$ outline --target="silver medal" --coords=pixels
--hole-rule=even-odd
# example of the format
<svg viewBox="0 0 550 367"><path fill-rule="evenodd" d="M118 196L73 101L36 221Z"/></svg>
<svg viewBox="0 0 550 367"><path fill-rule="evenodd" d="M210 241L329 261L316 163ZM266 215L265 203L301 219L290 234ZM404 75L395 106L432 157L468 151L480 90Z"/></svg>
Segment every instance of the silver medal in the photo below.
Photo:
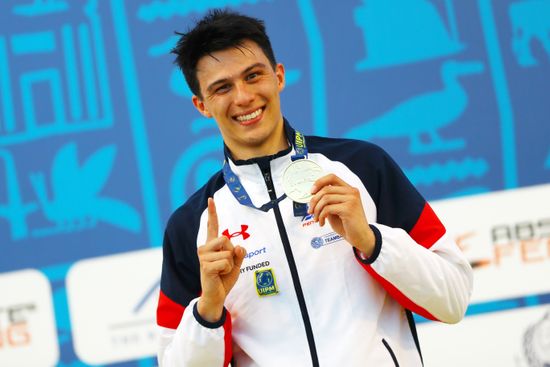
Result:
<svg viewBox="0 0 550 367"><path fill-rule="evenodd" d="M312 197L311 192L311 188L316 180L323 176L323 170L318 164L311 160L307 159L298 159L300 160L293 161L285 170L283 174L283 189L286 195L295 202L300 203L308 203Z"/></svg>

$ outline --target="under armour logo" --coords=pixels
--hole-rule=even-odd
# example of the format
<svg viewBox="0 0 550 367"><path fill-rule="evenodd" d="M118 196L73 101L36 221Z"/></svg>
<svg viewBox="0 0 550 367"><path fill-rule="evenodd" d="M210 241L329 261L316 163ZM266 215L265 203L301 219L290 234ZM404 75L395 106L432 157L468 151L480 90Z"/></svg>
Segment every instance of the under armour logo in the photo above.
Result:
<svg viewBox="0 0 550 367"><path fill-rule="evenodd" d="M222 236L223 235L230 239L235 237L242 236L244 241L245 240L251 235L246 232L247 228L248 230L248 225L241 224L241 231L239 232L229 233L228 229L227 229L222 232Z"/></svg>

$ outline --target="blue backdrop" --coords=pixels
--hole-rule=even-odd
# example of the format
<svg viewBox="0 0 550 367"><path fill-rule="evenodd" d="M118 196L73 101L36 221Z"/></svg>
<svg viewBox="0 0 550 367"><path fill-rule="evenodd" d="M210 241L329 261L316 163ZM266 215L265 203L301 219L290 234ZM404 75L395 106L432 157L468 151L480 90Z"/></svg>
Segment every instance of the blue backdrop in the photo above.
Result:
<svg viewBox="0 0 550 367"><path fill-rule="evenodd" d="M0 273L25 268L37 268L46 274L52 285L61 353L59 366L82 366L73 352L65 288L66 271L76 260L160 246L164 224L171 212L220 167L222 142L214 121L202 118L191 104L190 93L169 52L177 39L173 31L184 31L211 6L228 6L265 20L278 60L286 65L288 83L281 99L285 116L303 133L370 140L386 148L421 192L431 200L539 184L550 181L550 0L466 0L350 0L346 1L278 0L198 0L102 1L26 0L0 2ZM150 359L123 364L130 366L152 365Z"/></svg>

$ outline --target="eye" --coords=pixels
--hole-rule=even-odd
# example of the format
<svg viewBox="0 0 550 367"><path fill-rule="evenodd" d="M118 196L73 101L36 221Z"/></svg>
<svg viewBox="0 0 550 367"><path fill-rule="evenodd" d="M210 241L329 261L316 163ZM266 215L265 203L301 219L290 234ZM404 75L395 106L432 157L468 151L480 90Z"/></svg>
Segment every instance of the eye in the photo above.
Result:
<svg viewBox="0 0 550 367"><path fill-rule="evenodd" d="M215 89L215 93L218 94L222 94L230 90L230 85L228 84L224 84Z"/></svg>
<svg viewBox="0 0 550 367"><path fill-rule="evenodd" d="M255 72L251 72L253 73L248 74L246 78L247 81L250 81L256 79L259 75L259 73Z"/></svg>

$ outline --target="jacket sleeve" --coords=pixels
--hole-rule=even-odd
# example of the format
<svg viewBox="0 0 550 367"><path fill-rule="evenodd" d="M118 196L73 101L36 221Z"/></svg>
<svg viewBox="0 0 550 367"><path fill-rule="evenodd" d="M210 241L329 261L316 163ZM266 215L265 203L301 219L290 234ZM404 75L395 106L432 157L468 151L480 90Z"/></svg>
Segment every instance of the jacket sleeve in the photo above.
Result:
<svg viewBox="0 0 550 367"><path fill-rule="evenodd" d="M375 280L379 282L388 293L404 307L428 319L451 323L459 322L465 314L472 290L473 277L470 265L455 242L430 206L413 186L393 160L381 150L380 165L377 166L377 181L373 197L377 210L377 221L371 225L376 237L375 249L372 255L366 259L356 251L356 258Z"/></svg>
<svg viewBox="0 0 550 367"><path fill-rule="evenodd" d="M228 366L232 357L231 318L229 312L224 309L222 319L215 323L211 323L201 318L196 309L196 305L200 291L200 276L196 251L196 235L193 240L184 234L186 230L174 223L178 221L173 216L169 222L165 234L163 246L163 260L161 280L161 287L157 311L157 322L160 333L158 356L159 367L176 367ZM190 228L190 222L185 227Z"/></svg>

